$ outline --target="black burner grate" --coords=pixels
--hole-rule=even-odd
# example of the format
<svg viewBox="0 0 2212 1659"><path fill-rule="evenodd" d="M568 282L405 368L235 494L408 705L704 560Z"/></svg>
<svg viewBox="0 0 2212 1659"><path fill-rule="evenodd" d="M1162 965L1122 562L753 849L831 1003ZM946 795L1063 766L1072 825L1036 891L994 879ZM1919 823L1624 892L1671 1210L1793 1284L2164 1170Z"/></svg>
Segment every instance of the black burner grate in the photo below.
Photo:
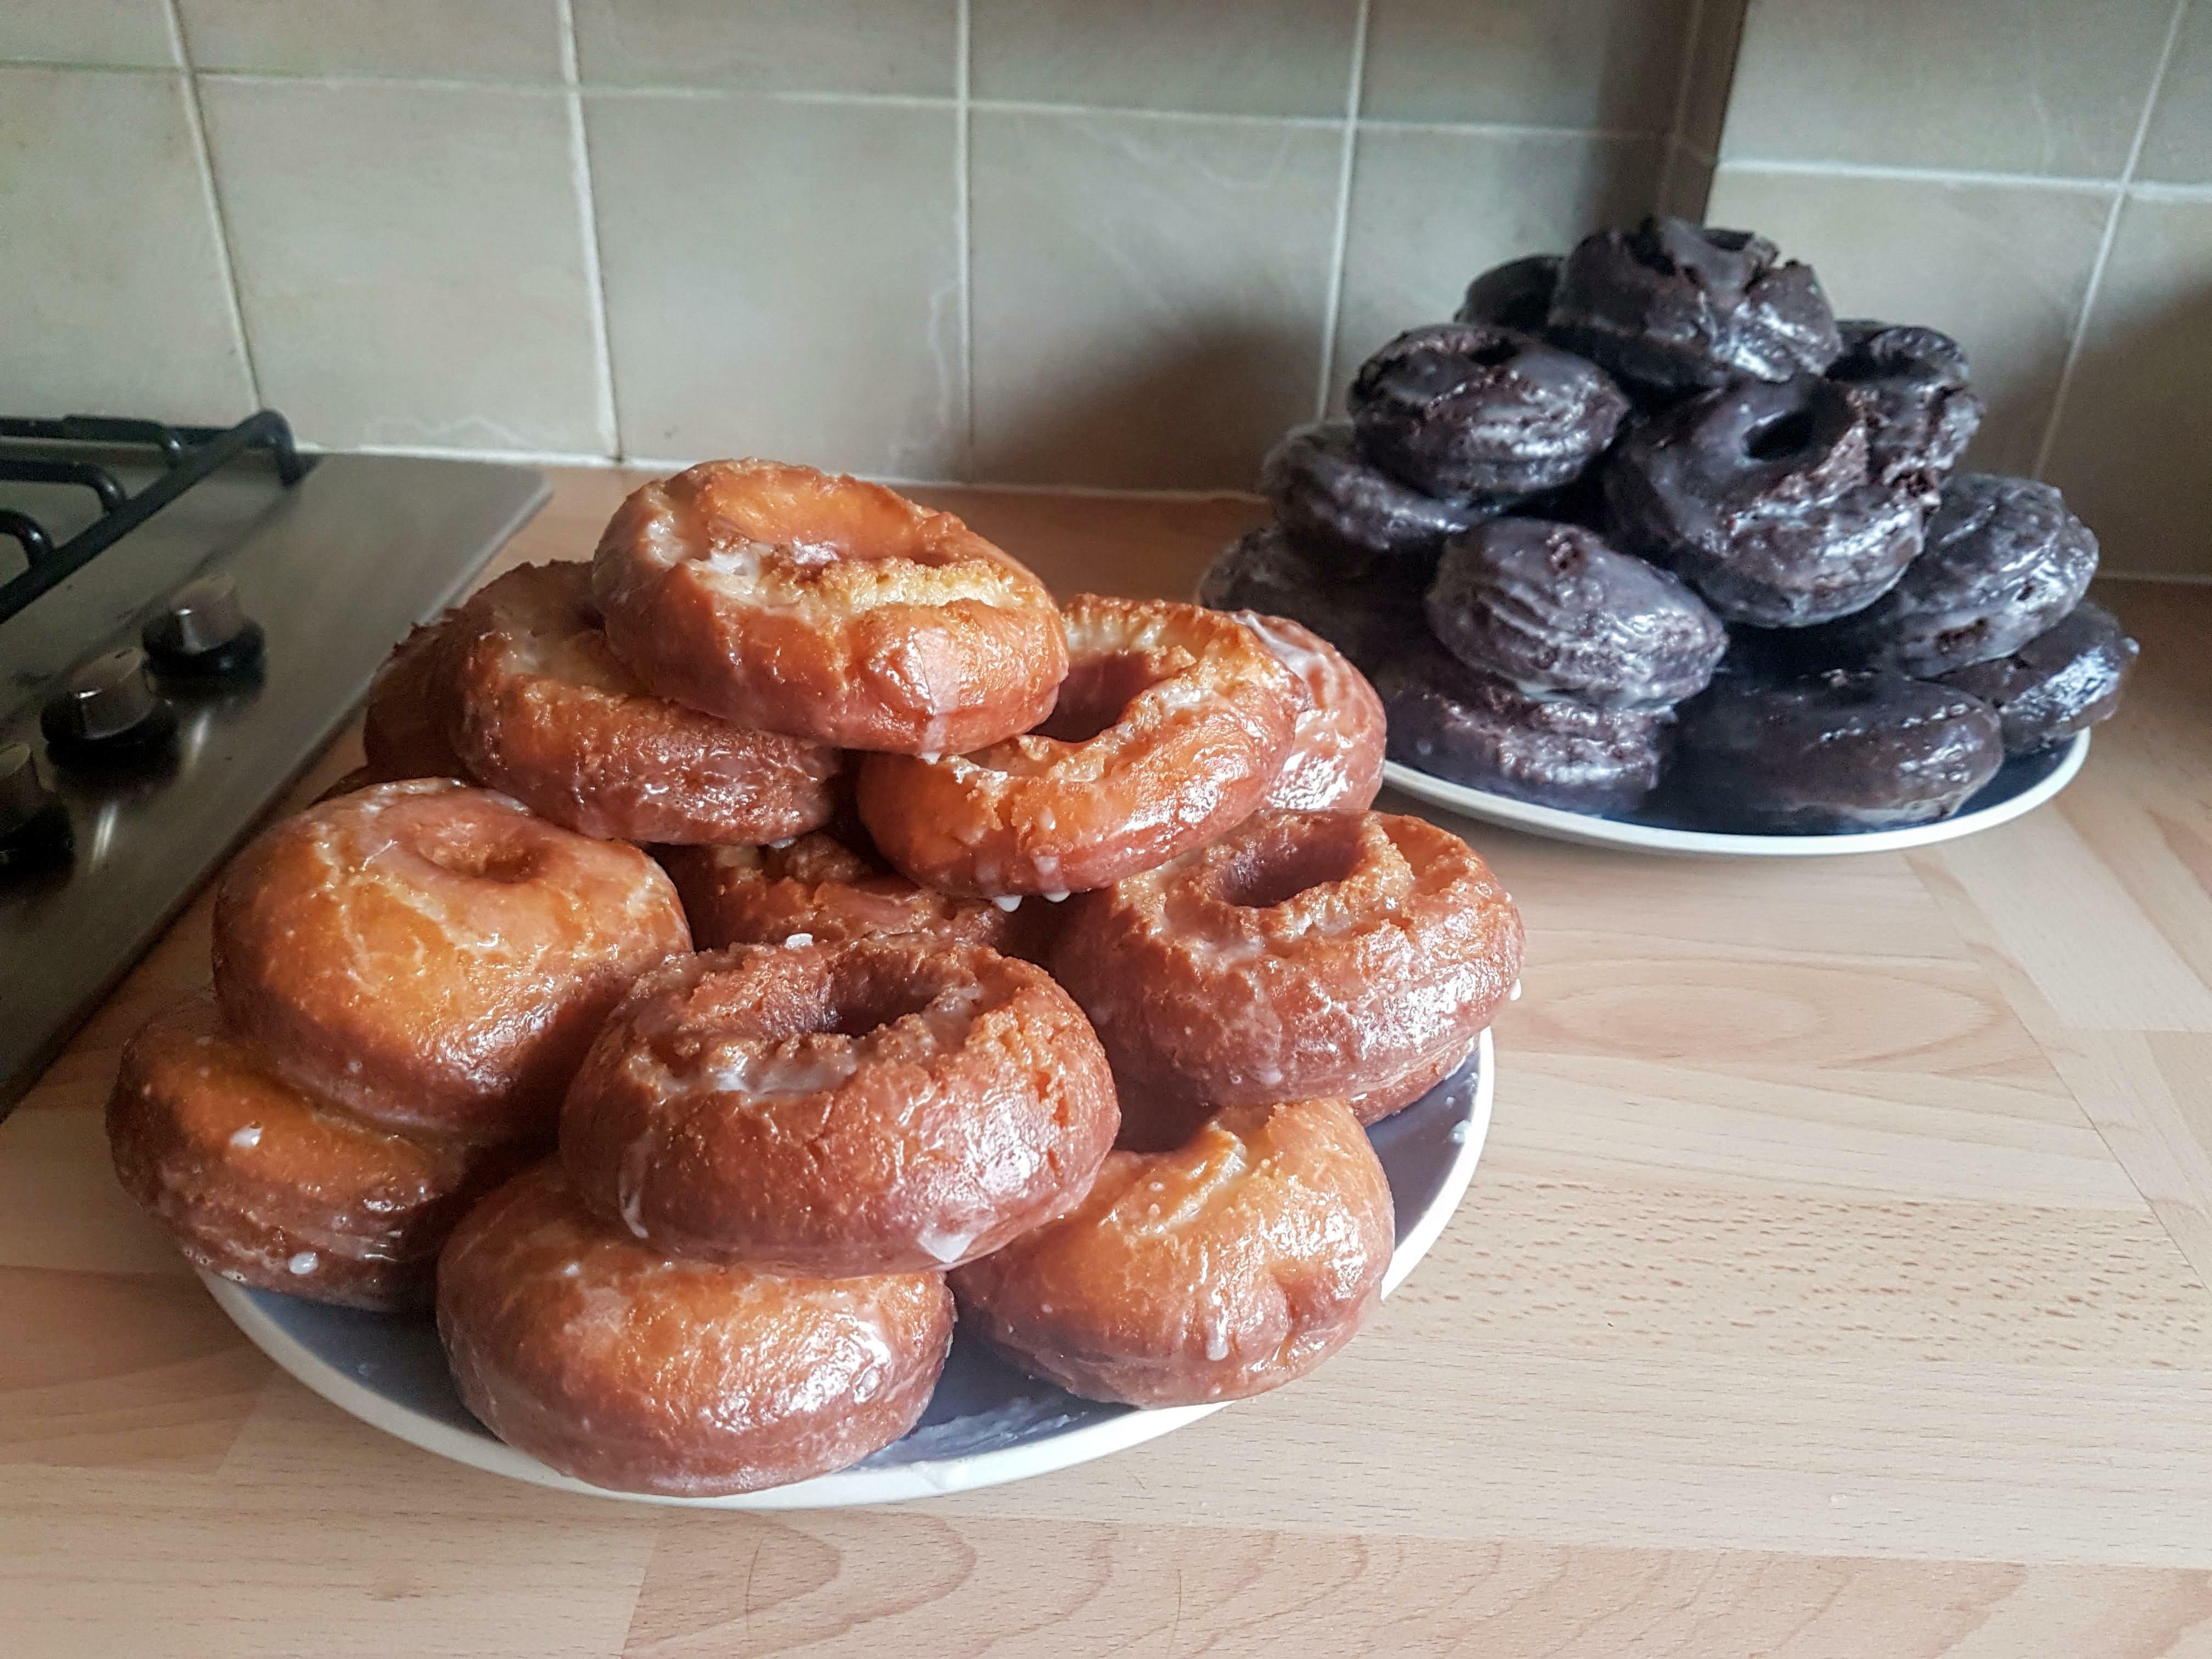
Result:
<svg viewBox="0 0 2212 1659"><path fill-rule="evenodd" d="M0 623L4 623L196 484L250 449L270 451L279 478L288 488L304 476L312 461L298 454L288 422L274 410L264 409L229 428L169 426L149 421L78 416L55 420L0 418L0 441L148 447L159 450L166 470L159 478L132 496L106 468L90 462L58 458L0 455L0 481L81 485L94 492L101 514L92 525L58 546L39 521L20 512L0 509L0 532L21 546L27 568L0 586Z"/></svg>

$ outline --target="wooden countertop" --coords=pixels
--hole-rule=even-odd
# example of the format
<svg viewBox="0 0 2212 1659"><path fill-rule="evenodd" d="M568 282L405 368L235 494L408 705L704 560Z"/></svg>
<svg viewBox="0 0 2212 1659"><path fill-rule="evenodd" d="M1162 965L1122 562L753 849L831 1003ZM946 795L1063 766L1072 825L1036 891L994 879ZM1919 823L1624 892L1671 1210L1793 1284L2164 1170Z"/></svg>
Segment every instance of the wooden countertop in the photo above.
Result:
<svg viewBox="0 0 2212 1659"><path fill-rule="evenodd" d="M2142 1656L2212 1653L2212 589L2118 585L2106 592L2146 647L2130 699L2060 801L2001 830L1922 854L1744 865L1629 858L1462 825L1517 895L1530 930L1526 997L1498 1022L1496 1122L1468 1200L1437 1248L1358 1341L1315 1377L1127 1454L1034 1481L892 1509L758 1516L652 1509L527 1488L383 1437L296 1386L248 1346L112 1182L99 1123L119 1043L153 1007L206 978L207 904L182 919L0 1132L0 1650L19 1655L483 1655L1430 1654ZM1253 505L933 491L1060 586L1179 593ZM624 484L616 472L575 472L501 560L583 556ZM350 737L301 783L302 801L355 759Z"/></svg>

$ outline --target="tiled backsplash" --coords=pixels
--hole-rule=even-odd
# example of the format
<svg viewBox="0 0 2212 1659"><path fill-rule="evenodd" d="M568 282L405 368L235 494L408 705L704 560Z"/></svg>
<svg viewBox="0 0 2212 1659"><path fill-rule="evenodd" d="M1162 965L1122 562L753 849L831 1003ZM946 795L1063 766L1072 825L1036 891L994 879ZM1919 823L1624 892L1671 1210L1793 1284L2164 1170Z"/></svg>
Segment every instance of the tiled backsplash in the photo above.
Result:
<svg viewBox="0 0 2212 1659"><path fill-rule="evenodd" d="M318 444L654 460L757 451L890 477L1146 488L1245 488L1273 435L1336 401L1359 359L1400 327L1446 315L1475 270L1664 205L1762 229L1818 265L1844 311L1930 319L1964 337L1995 395L1982 459L2018 471L2045 465L2106 532L2118 566L2212 571L2212 555L2169 506L2208 492L2194 406L2212 333L2212 0L2178 21L2172 0L1753 1L1620 0L23 0L0 9L0 263L19 320L0 342L1 413L94 409L216 421L270 403Z"/></svg>

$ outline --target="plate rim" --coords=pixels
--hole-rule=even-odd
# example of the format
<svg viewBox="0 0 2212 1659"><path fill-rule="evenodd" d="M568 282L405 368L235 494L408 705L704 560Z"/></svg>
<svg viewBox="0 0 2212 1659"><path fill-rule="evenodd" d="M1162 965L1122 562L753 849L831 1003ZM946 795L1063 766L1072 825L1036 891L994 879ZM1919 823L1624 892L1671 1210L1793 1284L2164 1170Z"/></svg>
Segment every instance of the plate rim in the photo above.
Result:
<svg viewBox="0 0 2212 1659"><path fill-rule="evenodd" d="M1632 823L1519 801L1500 794L1449 781L1390 759L1384 763L1384 783L1427 804L1484 823L1568 842L1680 856L1788 858L1838 856L1912 849L1940 843L1999 826L2042 805L2069 784L2085 763L2093 734L2086 729L2070 738L2066 751L2050 773L2015 794L1989 806L1927 824L1843 834L1785 836L1674 829Z"/></svg>
<svg viewBox="0 0 2212 1659"><path fill-rule="evenodd" d="M405 1443L459 1463L538 1486L592 1497L682 1508L767 1511L836 1508L905 1501L980 1489L1055 1472L1144 1443L1218 1412L1235 1401L1134 1410L1034 1443L963 1456L871 1468L854 1468L758 1492L706 1498L616 1491L574 1480L488 1434L476 1434L418 1413L376 1393L333 1365L272 1320L243 1285L203 1269L198 1275L219 1306L252 1344L294 1379L349 1415ZM1486 1140L1494 1103L1496 1073L1492 1033L1486 1027L1477 1042L1478 1074L1466 1133L1434 1200L1395 1246L1382 1285L1384 1297L1393 1293L1434 1245L1464 1199Z"/></svg>

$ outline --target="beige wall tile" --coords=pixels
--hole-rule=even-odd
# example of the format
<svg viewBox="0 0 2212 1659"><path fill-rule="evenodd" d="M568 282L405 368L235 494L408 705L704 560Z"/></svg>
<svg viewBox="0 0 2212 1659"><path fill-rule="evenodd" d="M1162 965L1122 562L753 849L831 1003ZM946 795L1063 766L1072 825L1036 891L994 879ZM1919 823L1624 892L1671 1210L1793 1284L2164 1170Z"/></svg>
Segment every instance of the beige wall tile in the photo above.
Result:
<svg viewBox="0 0 2212 1659"><path fill-rule="evenodd" d="M2206 374L2212 363L2212 203L2136 199L2124 204L2046 472L2101 539L2108 571L2212 576L2212 434L2205 421Z"/></svg>
<svg viewBox="0 0 2212 1659"><path fill-rule="evenodd" d="M1493 264L1529 253L1563 251L1594 228L1633 222L1650 210L1663 158L1663 140L1597 139L1569 135L1510 137L1362 126L1355 161L1343 291L1334 356L1332 402L1340 406L1342 392L1364 358L1400 331L1450 317L1471 277Z"/></svg>
<svg viewBox="0 0 2212 1659"><path fill-rule="evenodd" d="M1730 97L1746 9L1746 0L1705 0L1698 9L1697 27L1691 44L1677 136L1686 144L1709 158L1717 155Z"/></svg>
<svg viewBox="0 0 2212 1659"><path fill-rule="evenodd" d="M252 411L252 394L225 289L219 237L189 125L184 78L178 74L0 69L0 289L7 293L10 325L0 332L0 399L13 414L115 413L179 421L228 422Z"/></svg>
<svg viewBox="0 0 2212 1659"><path fill-rule="evenodd" d="M586 82L619 85L711 84L781 90L840 91L923 96L951 96L956 88L957 0L573 0L580 70Z"/></svg>
<svg viewBox="0 0 2212 1659"><path fill-rule="evenodd" d="M416 75L446 79L558 79L561 75L561 18L556 0L178 0L188 55L196 69L331 75Z"/></svg>
<svg viewBox="0 0 2212 1659"><path fill-rule="evenodd" d="M1761 0L1747 15L1723 140L1727 158L1835 160L1914 167L2117 178L2130 146L2172 10L2168 0Z"/></svg>
<svg viewBox="0 0 2212 1659"><path fill-rule="evenodd" d="M1691 8L1687 0L1372 0L1361 112L1363 119L1512 124L1650 132L1663 131L1672 119Z"/></svg>
<svg viewBox="0 0 2212 1659"><path fill-rule="evenodd" d="M1003 482L1250 489L1261 456L1285 427L1312 415L1332 252L1341 137L1327 128L1207 119L1039 115L977 111L972 135L975 477Z"/></svg>
<svg viewBox="0 0 2212 1659"><path fill-rule="evenodd" d="M588 452L605 448L567 100L558 94L508 88L230 81L216 76L202 82L216 173L232 240L241 306L264 396L286 412L303 437L334 446L356 443Z"/></svg>
<svg viewBox="0 0 2212 1659"><path fill-rule="evenodd" d="M625 453L659 458L754 453L875 475L946 477L957 474L964 429L958 283L955 115L951 107L792 102L736 94L676 97L609 93L586 99L620 429Z"/></svg>
<svg viewBox="0 0 2212 1659"><path fill-rule="evenodd" d="M2152 180L2187 183L2212 183L2212 4L2193 3L2185 15L2140 158L2136 177Z"/></svg>
<svg viewBox="0 0 2212 1659"><path fill-rule="evenodd" d="M1706 216L1713 222L1756 229L1816 268L1838 314L1933 325L1964 343L1990 412L1968 459L1982 470L2020 473L2031 471L2106 216L2110 198L2100 190L1949 184L1908 179L1759 172L1722 162Z"/></svg>
<svg viewBox="0 0 2212 1659"><path fill-rule="evenodd" d="M1346 111L1358 0L1247 0L1247 3L1192 6L1184 0L972 0L972 93L979 99L1281 116L1339 116Z"/></svg>
<svg viewBox="0 0 2212 1659"><path fill-rule="evenodd" d="M0 8L0 60L172 68L178 64L166 0L13 0Z"/></svg>

